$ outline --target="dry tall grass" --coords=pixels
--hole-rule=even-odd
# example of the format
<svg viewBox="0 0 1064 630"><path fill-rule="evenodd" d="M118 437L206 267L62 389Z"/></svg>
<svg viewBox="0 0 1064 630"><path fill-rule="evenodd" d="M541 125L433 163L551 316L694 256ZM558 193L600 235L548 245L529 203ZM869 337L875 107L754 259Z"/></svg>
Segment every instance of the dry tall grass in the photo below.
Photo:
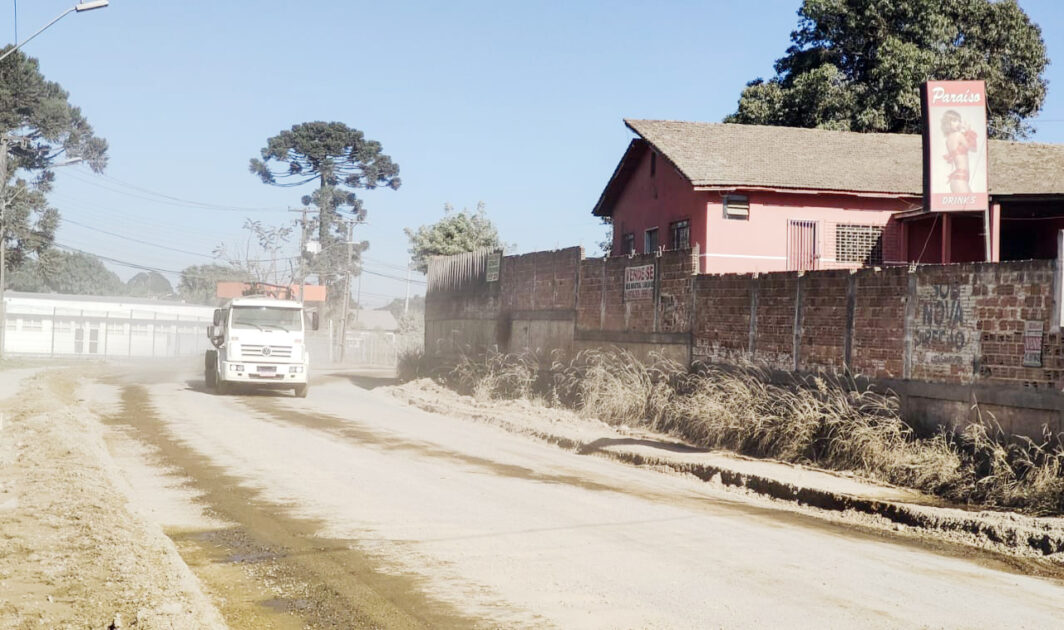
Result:
<svg viewBox="0 0 1064 630"><path fill-rule="evenodd" d="M507 354L492 350L481 356L462 355L449 374L447 379L458 391L471 395L478 400L530 398L538 375L539 364L534 354L530 353Z"/></svg>
<svg viewBox="0 0 1064 630"><path fill-rule="evenodd" d="M973 424L956 434L945 431L920 439L900 417L896 397L857 387L853 382L815 376L779 384L757 365L700 366L692 370L656 355L645 364L623 349L584 351L566 364L555 362L552 368L553 400L607 422L640 425L673 434L698 445L861 474L866 477L925 491L956 501L1012 508L1040 514L1064 514L1064 446L1058 441L1052 444L1005 436L989 422ZM531 355L506 355L495 352L479 358L465 357L450 374L456 387L480 398L532 397L539 365Z"/></svg>

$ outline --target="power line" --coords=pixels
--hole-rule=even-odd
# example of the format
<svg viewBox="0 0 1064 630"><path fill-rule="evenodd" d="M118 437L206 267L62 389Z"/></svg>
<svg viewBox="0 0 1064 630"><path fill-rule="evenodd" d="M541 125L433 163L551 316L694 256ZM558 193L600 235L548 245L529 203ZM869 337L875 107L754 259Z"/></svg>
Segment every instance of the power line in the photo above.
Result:
<svg viewBox="0 0 1064 630"><path fill-rule="evenodd" d="M70 172L68 176L83 183L115 193L133 198L160 204L220 211L247 212L287 212L287 208L251 207L243 207L209 203L184 199L148 190L125 183L105 175L97 176L147 194L137 194L108 186L89 178L81 177Z"/></svg>
<svg viewBox="0 0 1064 630"><path fill-rule="evenodd" d="M87 229L125 240L155 247L171 251L212 259L216 257L196 252L179 249L119 234L91 226L66 218L62 218L60 222L69 223Z"/></svg>

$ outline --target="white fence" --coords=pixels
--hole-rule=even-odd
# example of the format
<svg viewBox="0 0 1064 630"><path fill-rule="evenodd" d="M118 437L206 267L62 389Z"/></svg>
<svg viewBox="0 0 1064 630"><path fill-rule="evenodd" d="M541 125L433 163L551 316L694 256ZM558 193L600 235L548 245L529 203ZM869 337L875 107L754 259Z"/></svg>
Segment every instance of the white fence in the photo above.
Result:
<svg viewBox="0 0 1064 630"><path fill-rule="evenodd" d="M36 296L29 298L10 298L6 300L5 318L4 353L11 355L110 357L169 357L199 354L210 346L206 335L206 326L211 322L212 308L167 303L135 305L86 299L82 304L70 296Z"/></svg>

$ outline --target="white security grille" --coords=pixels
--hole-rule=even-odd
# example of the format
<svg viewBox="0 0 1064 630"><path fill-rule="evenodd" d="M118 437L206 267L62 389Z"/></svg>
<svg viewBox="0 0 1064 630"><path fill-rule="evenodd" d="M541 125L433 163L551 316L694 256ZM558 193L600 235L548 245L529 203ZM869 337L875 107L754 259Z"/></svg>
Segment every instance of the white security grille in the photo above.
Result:
<svg viewBox="0 0 1064 630"><path fill-rule="evenodd" d="M841 224L836 226L836 261L841 262L852 262L867 265L882 265L883 257L882 244L884 227L880 226L864 225L845 225Z"/></svg>

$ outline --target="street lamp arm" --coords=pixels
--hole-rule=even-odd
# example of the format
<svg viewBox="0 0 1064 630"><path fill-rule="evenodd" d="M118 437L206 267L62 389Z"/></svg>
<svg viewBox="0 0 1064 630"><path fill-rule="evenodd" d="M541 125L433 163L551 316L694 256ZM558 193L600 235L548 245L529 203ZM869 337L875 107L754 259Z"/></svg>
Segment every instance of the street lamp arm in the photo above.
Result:
<svg viewBox="0 0 1064 630"><path fill-rule="evenodd" d="M67 9L31 35L0 56L1 61L24 45L71 12L83 12L106 7L110 4L108 0L92 0L94 1L80 3Z"/></svg>

